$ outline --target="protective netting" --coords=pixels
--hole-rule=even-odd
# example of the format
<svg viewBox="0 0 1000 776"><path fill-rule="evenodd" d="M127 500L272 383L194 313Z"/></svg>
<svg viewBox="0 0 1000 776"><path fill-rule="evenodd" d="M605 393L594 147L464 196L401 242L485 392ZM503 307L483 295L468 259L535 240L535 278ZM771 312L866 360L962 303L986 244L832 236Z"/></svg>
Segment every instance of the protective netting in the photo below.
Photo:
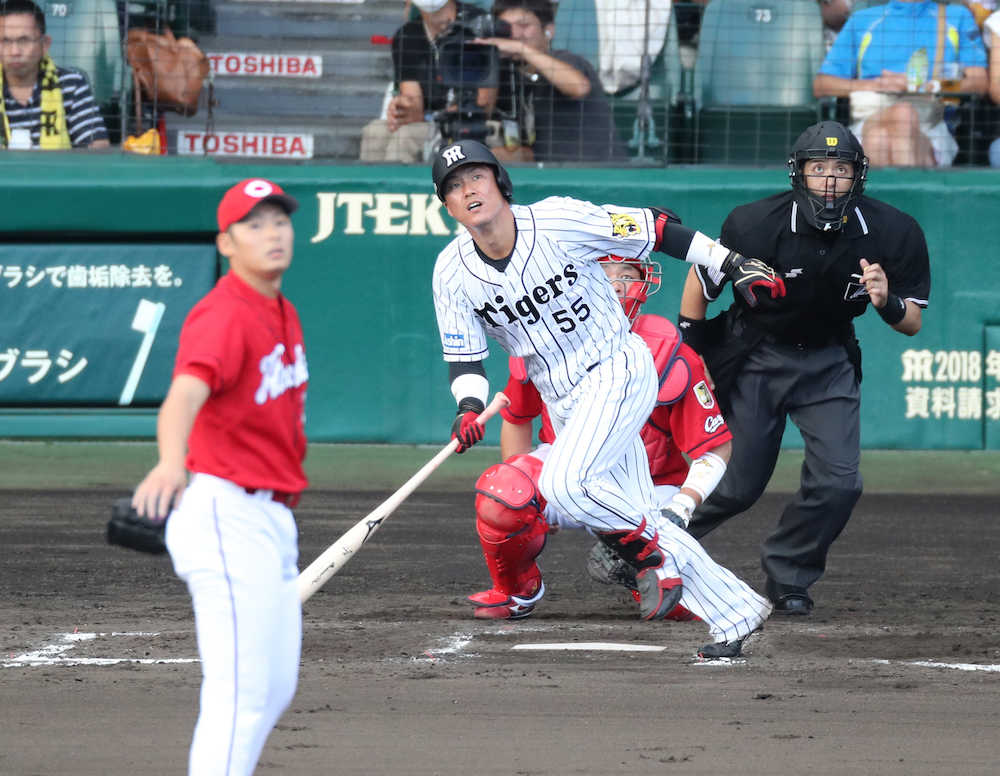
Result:
<svg viewBox="0 0 1000 776"><path fill-rule="evenodd" d="M130 150L147 150L136 139L152 127L160 151L183 154L424 163L435 147L459 137L480 137L508 162L598 166L688 164L781 165L794 138L811 123L832 118L852 127L875 166L987 166L1000 130L1000 53L991 69L993 39L1000 36L996 0L887 2L875 0L559 0L481 0L464 4L451 0L240 0L67 0L39 3L53 63L85 72L113 147L131 136ZM5 144L19 147L27 137L18 122L35 120L8 90L27 51L41 52L43 36L4 34L5 106L15 122L5 129ZM28 0L0 0L8 18ZM1000 142L992 154L1000 165Z"/></svg>

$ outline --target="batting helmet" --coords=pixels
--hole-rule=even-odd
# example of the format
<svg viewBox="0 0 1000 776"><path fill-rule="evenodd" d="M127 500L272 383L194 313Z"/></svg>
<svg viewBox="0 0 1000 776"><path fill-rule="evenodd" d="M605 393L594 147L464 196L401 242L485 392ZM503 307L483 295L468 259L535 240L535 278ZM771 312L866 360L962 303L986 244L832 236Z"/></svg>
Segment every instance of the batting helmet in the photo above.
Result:
<svg viewBox="0 0 1000 776"><path fill-rule="evenodd" d="M513 199L513 186L508 173L488 148L480 142L472 140L463 140L452 144L445 145L436 152L432 170L432 176L437 195L442 202L445 198L443 189L446 178L459 167L472 164L482 164L492 166L500 192L509 203Z"/></svg>
<svg viewBox="0 0 1000 776"><path fill-rule="evenodd" d="M815 227L823 231L837 230L843 225L845 213L859 195L863 192L869 164L860 143L851 131L838 122L824 121L807 128L794 143L788 160L789 174L796 202L807 220ZM827 198L810 192L802 170L809 159L837 159L849 162L854 166L853 182L848 192L838 197Z"/></svg>
<svg viewBox="0 0 1000 776"><path fill-rule="evenodd" d="M615 255L606 255L597 260L603 264L618 263L637 268L641 279L625 283L625 289L621 301L624 311L630 322L634 322L640 311L641 306L646 302L648 297L659 291L662 273L660 263L647 259L642 260L622 257Z"/></svg>

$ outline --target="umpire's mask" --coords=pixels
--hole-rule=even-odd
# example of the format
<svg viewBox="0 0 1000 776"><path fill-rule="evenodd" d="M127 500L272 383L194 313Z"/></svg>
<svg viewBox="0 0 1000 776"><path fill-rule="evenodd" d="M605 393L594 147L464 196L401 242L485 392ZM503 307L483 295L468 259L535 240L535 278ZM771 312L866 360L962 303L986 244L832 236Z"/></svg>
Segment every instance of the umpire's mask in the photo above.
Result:
<svg viewBox="0 0 1000 776"><path fill-rule="evenodd" d="M795 201L808 222L821 231L838 231L846 219L846 214L858 196L863 192L869 163L860 143L850 130L838 122L824 121L806 129L794 143L788 161L789 173ZM836 195L836 176L828 175L827 189L835 194L826 196L810 191L804 170L809 161L816 159L832 159L850 162L853 166L853 179L849 190L845 194Z"/></svg>

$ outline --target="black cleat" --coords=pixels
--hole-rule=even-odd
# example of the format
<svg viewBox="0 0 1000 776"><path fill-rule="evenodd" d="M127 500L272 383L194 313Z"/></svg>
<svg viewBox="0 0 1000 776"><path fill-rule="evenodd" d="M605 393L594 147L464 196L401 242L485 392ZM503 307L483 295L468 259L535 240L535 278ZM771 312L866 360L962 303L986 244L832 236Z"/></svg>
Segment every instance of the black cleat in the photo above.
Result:
<svg viewBox="0 0 1000 776"><path fill-rule="evenodd" d="M814 605L812 599L808 594L806 588L796 586L779 584L768 578L765 585L765 593L772 603L774 613L789 616L806 616L810 614Z"/></svg>
<svg viewBox="0 0 1000 776"><path fill-rule="evenodd" d="M704 646L698 651L698 657L705 659L736 658L743 656L743 648L761 632L762 628L759 627L746 636L727 642L721 642L711 643Z"/></svg>
<svg viewBox="0 0 1000 776"><path fill-rule="evenodd" d="M781 615L802 616L806 616L810 614L814 605L812 599L806 594L789 593L779 596L774 602L774 612Z"/></svg>

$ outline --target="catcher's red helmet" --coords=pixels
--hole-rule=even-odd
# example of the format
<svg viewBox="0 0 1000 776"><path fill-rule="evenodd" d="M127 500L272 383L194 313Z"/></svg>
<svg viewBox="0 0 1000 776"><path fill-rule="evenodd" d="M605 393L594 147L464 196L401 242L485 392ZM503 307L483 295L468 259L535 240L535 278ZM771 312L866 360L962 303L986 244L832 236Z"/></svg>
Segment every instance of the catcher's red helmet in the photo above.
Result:
<svg viewBox="0 0 1000 776"><path fill-rule="evenodd" d="M616 263L637 268L641 279L628 282L622 280L616 281L622 284L623 291L620 295L620 299L629 322L634 322L640 311L641 306L645 303L648 298L659 290L662 274L660 264L647 258L642 260L610 254L599 258L599 262L606 264ZM612 283L616 282L612 277Z"/></svg>

